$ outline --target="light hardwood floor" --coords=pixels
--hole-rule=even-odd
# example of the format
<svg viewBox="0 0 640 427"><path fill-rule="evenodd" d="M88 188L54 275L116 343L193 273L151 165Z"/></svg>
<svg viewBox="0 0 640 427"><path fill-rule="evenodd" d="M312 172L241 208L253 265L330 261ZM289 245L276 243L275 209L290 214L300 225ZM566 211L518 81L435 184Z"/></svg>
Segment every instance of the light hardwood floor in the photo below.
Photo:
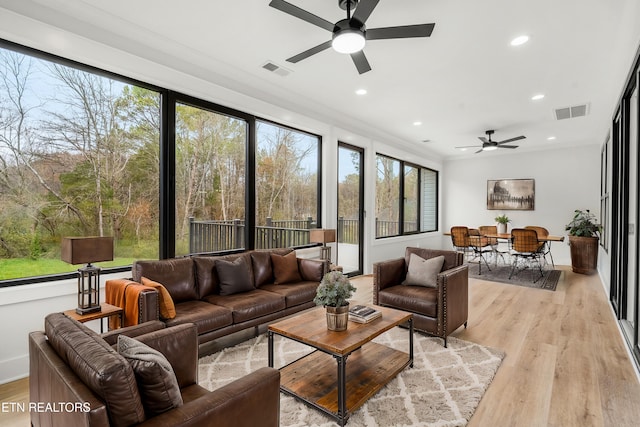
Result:
<svg viewBox="0 0 640 427"><path fill-rule="evenodd" d="M493 381L468 425L472 427L515 427L546 426L569 427L605 426L609 427L640 426L640 384L629 359L598 275L586 276L572 273L568 267L559 267L564 271L555 292L470 279L470 312L468 328L456 331L452 336L505 350L506 356ZM0 402L28 402L28 381L21 380L0 386ZM358 290L353 300L358 303L371 304L372 276L363 276L352 280ZM28 414L14 413L0 413L0 426L29 426ZM239 335L229 342L246 339L251 333L247 331L246 336Z"/></svg>

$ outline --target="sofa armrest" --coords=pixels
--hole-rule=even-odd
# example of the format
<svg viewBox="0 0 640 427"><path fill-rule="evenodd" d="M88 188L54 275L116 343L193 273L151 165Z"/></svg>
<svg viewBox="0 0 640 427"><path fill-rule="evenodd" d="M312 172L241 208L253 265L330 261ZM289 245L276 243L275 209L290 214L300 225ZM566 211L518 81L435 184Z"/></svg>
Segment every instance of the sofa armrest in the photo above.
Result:
<svg viewBox="0 0 640 427"><path fill-rule="evenodd" d="M132 338L165 328L166 326L164 322L156 320L118 329L112 330L100 335L109 345L113 346L117 344L118 336L122 334Z"/></svg>
<svg viewBox="0 0 640 427"><path fill-rule="evenodd" d="M439 300L442 304L446 304L447 310L446 328L448 328L447 334L467 321L468 315L468 265L462 265L445 271L438 274L437 283L438 281L438 289L442 296Z"/></svg>
<svg viewBox="0 0 640 427"><path fill-rule="evenodd" d="M404 280L406 275L405 258L398 258L379 262L373 264L373 304L378 304L378 292L383 289L389 287L401 284Z"/></svg>
<svg viewBox="0 0 640 427"><path fill-rule="evenodd" d="M272 368L263 367L235 381L187 403L180 407L166 412L144 422L139 426L152 427L150 426L214 425L218 427L279 427L280 399L280 372Z"/></svg>
<svg viewBox="0 0 640 427"><path fill-rule="evenodd" d="M299 271L303 280L310 281L320 282L324 276L329 270L329 263L327 260L319 259L314 259L298 258L298 265Z"/></svg>
<svg viewBox="0 0 640 427"><path fill-rule="evenodd" d="M198 344L197 329L194 323L185 323L137 336L137 340L157 350L165 356L170 363L175 373L180 388L197 383L198 357Z"/></svg>

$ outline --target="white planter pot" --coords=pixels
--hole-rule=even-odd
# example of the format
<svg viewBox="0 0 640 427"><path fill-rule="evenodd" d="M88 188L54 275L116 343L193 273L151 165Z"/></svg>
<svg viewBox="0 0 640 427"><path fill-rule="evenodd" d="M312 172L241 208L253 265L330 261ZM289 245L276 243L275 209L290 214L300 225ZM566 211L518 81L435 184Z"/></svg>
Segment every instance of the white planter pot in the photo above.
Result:
<svg viewBox="0 0 640 427"><path fill-rule="evenodd" d="M498 223L497 226L497 230L498 234L506 234L507 232L507 224Z"/></svg>

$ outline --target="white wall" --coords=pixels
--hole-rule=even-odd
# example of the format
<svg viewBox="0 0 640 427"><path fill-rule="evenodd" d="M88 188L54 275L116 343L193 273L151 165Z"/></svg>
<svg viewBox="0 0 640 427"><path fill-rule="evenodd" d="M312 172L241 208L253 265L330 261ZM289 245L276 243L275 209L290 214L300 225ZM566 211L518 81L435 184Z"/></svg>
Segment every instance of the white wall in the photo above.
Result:
<svg viewBox="0 0 640 427"><path fill-rule="evenodd" d="M77 279L51 282L4 288L0 288L0 335L2 342L0 349L0 384L28 376L28 333L32 331L44 330L44 317L53 312L61 312L77 307ZM131 277L129 273L117 273L117 274L101 276L101 301L104 301L104 282L109 279ZM86 324L91 328L99 332L100 328L98 321L93 321Z"/></svg>
<svg viewBox="0 0 640 427"><path fill-rule="evenodd" d="M482 225L493 225L495 216L504 213L511 219L510 228L537 225L546 227L552 235L565 235L565 225L571 220L575 209L588 209L599 216L600 186L600 147L596 145L589 145L581 147L532 152L480 153L468 158L447 160L443 166L442 185L443 230L449 230L452 226L463 225L474 227ZM535 179L535 211L510 211L488 210L486 206L487 179L518 179ZM552 243L552 252L556 264L570 265L570 253L567 243ZM451 247L450 238L443 237L444 243Z"/></svg>

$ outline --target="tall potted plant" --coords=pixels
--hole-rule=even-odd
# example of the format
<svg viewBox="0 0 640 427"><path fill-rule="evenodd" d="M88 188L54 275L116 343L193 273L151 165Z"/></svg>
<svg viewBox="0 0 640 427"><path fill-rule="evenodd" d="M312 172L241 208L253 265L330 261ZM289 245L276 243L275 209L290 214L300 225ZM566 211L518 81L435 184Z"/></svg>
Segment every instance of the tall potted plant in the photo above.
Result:
<svg viewBox="0 0 640 427"><path fill-rule="evenodd" d="M566 225L566 231L568 231L572 268L572 272L583 274L591 274L595 272L597 268L599 234L602 227L597 222L595 215L588 210L575 210L573 218L570 223Z"/></svg>
<svg viewBox="0 0 640 427"><path fill-rule="evenodd" d="M326 310L327 326L329 330L336 331L343 331L347 329L349 310L349 304L348 300L356 289L342 272L338 271L331 271L325 275L318 286L314 302L319 306L324 306Z"/></svg>
<svg viewBox="0 0 640 427"><path fill-rule="evenodd" d="M504 214L495 217L495 221L497 222L497 232L500 234L506 234L507 232L507 225L510 221L510 219Z"/></svg>

